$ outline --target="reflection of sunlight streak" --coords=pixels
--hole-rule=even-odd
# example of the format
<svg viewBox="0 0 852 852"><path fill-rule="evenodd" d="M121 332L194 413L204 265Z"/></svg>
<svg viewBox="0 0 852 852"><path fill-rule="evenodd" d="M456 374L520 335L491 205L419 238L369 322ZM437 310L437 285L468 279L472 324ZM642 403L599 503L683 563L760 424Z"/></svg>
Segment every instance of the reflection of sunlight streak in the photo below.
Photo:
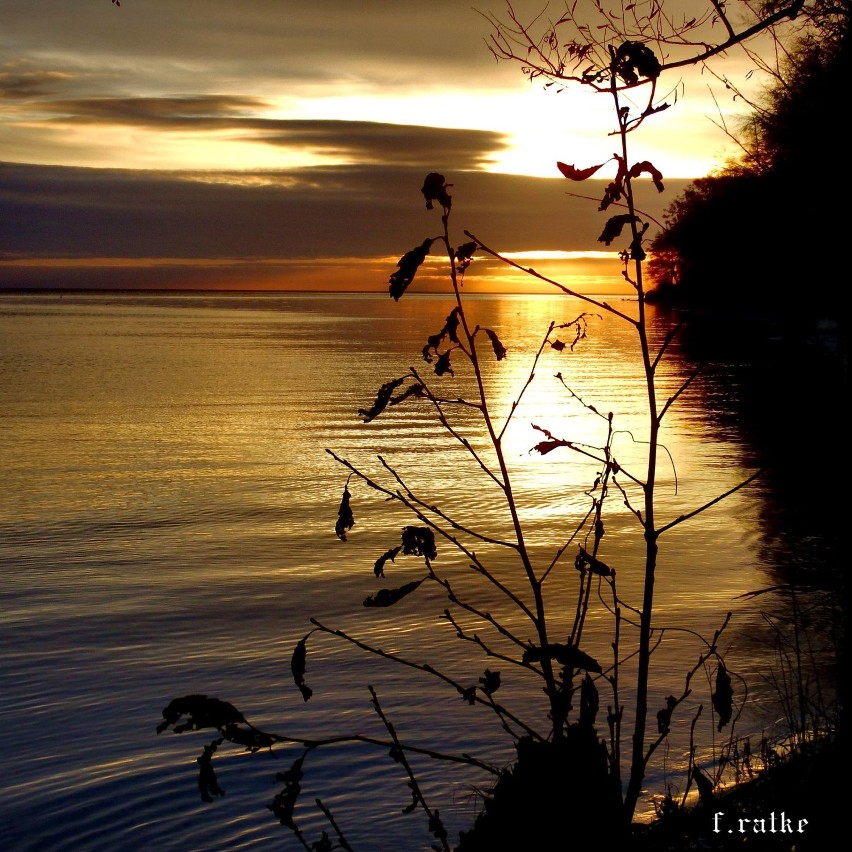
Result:
<svg viewBox="0 0 852 852"><path fill-rule="evenodd" d="M568 328L552 333L551 340L561 339L567 345L561 353L547 344L535 371L535 379L529 383L533 355L545 333L551 317L570 322L583 310L577 301L558 299L507 301L503 327L497 330L511 354L497 367L487 364L487 386L499 432L511 412L511 420L502 440L506 461L517 475L516 492L535 537L543 542L554 529L568 530L586 514L592 500L587 493L603 465L598 461L607 433L606 417L591 411L590 405L605 413L601 399L619 403L615 421L626 419L634 430L641 430L641 399L633 375L639 365L627 347L619 358L607 358L608 368L601 369L600 350L609 334L611 322L592 319L588 337L570 351L575 332ZM548 429L558 438L568 440L587 450L592 457L561 447L542 456L533 448L546 437L532 425ZM627 462L636 463L643 452L626 437L618 436L617 446ZM536 340L531 333L522 341L512 339L519 326L525 329L540 329ZM633 342L628 333L616 341L619 349ZM510 312L522 305L523 318L513 322ZM621 399L612 400L612 385L621 388ZM565 386L554 376L558 373L565 377ZM557 545L549 535L550 546Z"/></svg>
<svg viewBox="0 0 852 852"><path fill-rule="evenodd" d="M523 252L505 253L507 258L535 270L539 275L582 293L606 293L632 295L635 291L621 276L612 274L621 270L621 264L615 252L583 251L567 252L535 250ZM511 292L552 294L556 292L554 285L529 275L523 271L491 258L484 257L475 259L465 279L475 286Z"/></svg>

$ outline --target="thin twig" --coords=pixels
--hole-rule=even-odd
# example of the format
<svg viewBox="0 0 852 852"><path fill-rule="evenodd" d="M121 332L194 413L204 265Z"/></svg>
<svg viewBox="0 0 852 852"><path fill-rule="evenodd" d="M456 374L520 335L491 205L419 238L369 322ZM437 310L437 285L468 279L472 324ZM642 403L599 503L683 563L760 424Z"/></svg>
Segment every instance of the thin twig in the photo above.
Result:
<svg viewBox="0 0 852 852"><path fill-rule="evenodd" d="M313 617L309 620L320 630L343 639L361 649L369 653L408 667L427 673L439 679L452 686L462 696L469 694L466 688L452 678L437 670L429 664L416 663L399 656L369 645L347 634L341 630L327 627ZM505 719L509 719L514 724L536 740L544 740L541 735L503 707L482 699L477 695L473 695L474 701L492 709L496 711L505 725ZM507 728L507 732L514 736L513 732Z"/></svg>
<svg viewBox="0 0 852 852"><path fill-rule="evenodd" d="M750 484L763 473L762 469L757 471L746 479L724 493L694 510L681 516L657 529L657 534L660 535L683 522L703 512Z"/></svg>

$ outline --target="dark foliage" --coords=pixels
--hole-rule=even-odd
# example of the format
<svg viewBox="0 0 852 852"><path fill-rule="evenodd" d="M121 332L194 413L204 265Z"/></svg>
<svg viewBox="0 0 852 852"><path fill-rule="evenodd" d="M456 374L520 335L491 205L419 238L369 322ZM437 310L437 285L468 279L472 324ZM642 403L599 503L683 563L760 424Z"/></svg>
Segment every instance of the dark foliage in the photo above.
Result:
<svg viewBox="0 0 852 852"><path fill-rule="evenodd" d="M454 256L459 266L459 270L463 273L470 264L477 247L476 242L467 242L456 249Z"/></svg>
<svg viewBox="0 0 852 852"><path fill-rule="evenodd" d="M668 208L666 228L650 245L653 257L649 270L657 286L656 300L674 301L722 311L737 303L742 309L790 319L811 316L837 318L842 310L838 280L845 276L842 253L825 250L844 243L844 219L832 214L849 183L848 173L818 176L818 165L846 147L845 124L839 120L839 106L847 100L847 82L852 76L849 4L815 4L822 16L789 55L779 79L750 117L742 133L743 156L717 176L697 180ZM807 294L807 299L789 298L792 293Z"/></svg>
<svg viewBox="0 0 852 852"><path fill-rule="evenodd" d="M358 410L358 414L362 416L363 422L368 423L380 415L391 402L392 398L393 392L405 382L408 376L402 376L402 377L388 381L380 387L373 405L368 409L363 408Z"/></svg>
<svg viewBox="0 0 852 852"><path fill-rule="evenodd" d="M714 709L719 717L718 728L719 732L730 721L733 710L733 692L731 679L724 664L720 662L717 670L716 679L716 688L712 695L712 701Z"/></svg>
<svg viewBox="0 0 852 852"><path fill-rule="evenodd" d="M507 351L497 335L492 329L487 328L483 328L483 330L488 337L491 343L497 361L501 361L506 357Z"/></svg>
<svg viewBox="0 0 852 852"><path fill-rule="evenodd" d="M302 767L305 757L304 755L293 763L286 772L276 774L277 780L284 783L284 787L267 806L282 824L293 830L297 830L293 817L295 808L301 789L301 782L303 775Z"/></svg>
<svg viewBox="0 0 852 852"><path fill-rule="evenodd" d="M488 669L486 669L483 675L479 680L483 692L488 696L490 696L499 689L501 682L501 677L499 672L493 672Z"/></svg>
<svg viewBox="0 0 852 852"><path fill-rule="evenodd" d="M666 707L657 712L657 721L658 733L663 734L669 732L672 714L678 703L676 697L669 695L666 700Z"/></svg>
<svg viewBox="0 0 852 852"><path fill-rule="evenodd" d="M335 528L335 532L338 538L343 541L347 540L346 532L354 527L354 517L350 505L350 500L351 494L348 489L348 485L345 485L338 511L338 516Z"/></svg>
<svg viewBox="0 0 852 852"><path fill-rule="evenodd" d="M611 60L611 66L615 74L628 85L635 85L642 79L656 79L661 71L660 63L652 50L645 45L634 41L625 41L616 48L610 47Z"/></svg>
<svg viewBox="0 0 852 852"><path fill-rule="evenodd" d="M591 725L575 724L568 727L566 737L556 742L542 742L523 737L517 744L517 762L504 772L491 792L486 795L483 809L471 830L462 834L455 852L517 852L521 850L550 850L574 848L572 840L582 835L585 841L593 839L597 849L622 849L621 841L627 836L622 818L620 790L609 773L605 749ZM585 848L587 842L581 842L576 848Z"/></svg>
<svg viewBox="0 0 852 852"><path fill-rule="evenodd" d="M610 218L606 223L602 232L598 237L598 241L603 242L608 246L617 238L620 236L624 227L635 221L639 221L637 216L629 214L620 214Z"/></svg>
<svg viewBox="0 0 852 852"><path fill-rule="evenodd" d="M175 733L211 728L223 729L231 725L245 722L243 715L230 703L204 695L193 694L174 699L162 711L164 721L157 726L157 734L161 733L172 725ZM183 716L187 718L183 723L177 724Z"/></svg>
<svg viewBox="0 0 852 852"><path fill-rule="evenodd" d="M439 348L447 338L454 343L458 345L459 341L457 332L460 321L460 310L457 306L447 317L444 325L440 331L428 337L426 345L422 348L422 357L427 363L431 363L435 360L441 357Z"/></svg>
<svg viewBox="0 0 852 852"><path fill-rule="evenodd" d="M377 578L384 577L384 567L387 561L395 561L395 557L402 550L402 545L401 545L388 550L377 559L374 564L374 573Z"/></svg>
<svg viewBox="0 0 852 852"><path fill-rule="evenodd" d="M842 781L846 769L843 755L834 743L824 742L789 755L770 770L745 783L726 791L715 791L713 797L694 807L681 808L674 802L660 812L658 819L650 825L634 825L632 842L620 848L634 852L680 852L696 849L727 850L752 850L756 852L777 852L794 847L799 852L822 852L837 846L838 816L843 812L846 789ZM793 819L792 825L797 828L799 817L809 821L802 834L778 833L781 811ZM741 834L737 831L739 818L745 818L749 827L756 817L767 819L767 830ZM713 814L718 811L724 814L720 832L714 833ZM769 819L774 811L776 815L776 832L769 831Z"/></svg>
<svg viewBox="0 0 852 852"><path fill-rule="evenodd" d="M433 209L433 201L437 201L445 211L449 211L451 204L451 198L447 191L450 185L446 183L444 176L434 172L427 174L421 191L425 198L427 211Z"/></svg>
<svg viewBox="0 0 852 852"><path fill-rule="evenodd" d="M570 165L557 161L556 165L559 171L567 178L574 181L584 181L596 173L604 164L604 163L582 169L577 169L574 165Z"/></svg>
<svg viewBox="0 0 852 852"><path fill-rule="evenodd" d="M405 526L401 535L403 554L410 555L422 556L428 560L434 560L438 556L433 529L426 527Z"/></svg>
<svg viewBox="0 0 852 852"><path fill-rule="evenodd" d="M454 377L454 372L451 366L451 350L447 350L439 355L435 363L434 372L439 376L443 376L447 374Z"/></svg>
<svg viewBox="0 0 852 852"><path fill-rule="evenodd" d="M427 238L418 246L412 249L402 256L397 263L398 269L392 273L389 279L389 292L395 301L399 300L413 280L417 271L429 253L432 244L434 240Z"/></svg>
<svg viewBox="0 0 852 852"><path fill-rule="evenodd" d="M382 589L373 596L368 596L363 602L364 607L390 607L417 589L423 580L410 582L396 589Z"/></svg>
<svg viewBox="0 0 852 852"><path fill-rule="evenodd" d="M306 702L311 698L313 691L306 685L305 678L307 648L306 644L310 633L297 643L291 658L291 669L294 681Z"/></svg>
<svg viewBox="0 0 852 852"><path fill-rule="evenodd" d="M664 186L661 172L648 161L642 161L633 165L629 171L630 178L638 177L645 172L650 175L656 189L660 193L664 191Z"/></svg>
<svg viewBox="0 0 852 852"><path fill-rule="evenodd" d="M212 760L219 745L223 742L221 738L204 747L202 754L197 760L199 767L198 786L201 799L208 803L212 802L214 796L221 796L226 795L218 783L215 771L212 764Z"/></svg>

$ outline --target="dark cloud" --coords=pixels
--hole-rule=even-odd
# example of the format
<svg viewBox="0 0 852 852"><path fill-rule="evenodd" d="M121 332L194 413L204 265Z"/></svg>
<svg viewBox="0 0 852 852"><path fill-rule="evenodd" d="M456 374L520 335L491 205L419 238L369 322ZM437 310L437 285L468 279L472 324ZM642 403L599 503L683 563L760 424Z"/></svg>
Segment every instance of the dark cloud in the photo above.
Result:
<svg viewBox="0 0 852 852"><path fill-rule="evenodd" d="M84 123L120 124L144 126L156 129L180 129L196 126L200 129L212 127L232 127L242 118L268 105L261 99L229 95L201 95L182 97L104 97L46 101L38 105L40 109L54 113L65 121Z"/></svg>
<svg viewBox="0 0 852 852"><path fill-rule="evenodd" d="M60 86L71 79L70 75L54 71L45 71L33 69L27 63L9 62L0 66L0 99L13 100L26 100L47 95L53 92Z"/></svg>
<svg viewBox="0 0 852 852"><path fill-rule="evenodd" d="M141 126L152 130L191 131L234 131L247 140L321 154L358 163L412 165L427 163L439 155L461 169L476 168L489 161L490 155L505 146L503 136L495 132L450 128L421 127L362 121L268 119L256 117L251 114L267 105L261 99L223 95L161 98L100 98L57 100L41 103L38 110L50 112L63 123Z"/></svg>
<svg viewBox="0 0 852 852"><path fill-rule="evenodd" d="M502 250L601 250L597 237L608 214L598 213L596 203L567 194L577 188L560 178L544 179L455 170L437 159L419 167L362 165L306 169L291 172L180 174L2 164L0 168L0 247L7 258L176 258L213 260L227 258L326 258L397 256L441 230L438 214L427 212L420 190L426 171L441 170L452 184L455 203L451 221L459 244L465 227ZM637 184L639 205L657 217L686 182L668 181L668 193L659 197L649 181ZM604 181L588 181L582 189L593 197L602 195Z"/></svg>
<svg viewBox="0 0 852 852"><path fill-rule="evenodd" d="M500 133L450 128L417 127L369 122L306 120L268 122L266 131L256 139L267 143L310 150L366 164L418 165L441 159L453 163L456 169L477 168L490 159L490 155L505 146L504 138Z"/></svg>

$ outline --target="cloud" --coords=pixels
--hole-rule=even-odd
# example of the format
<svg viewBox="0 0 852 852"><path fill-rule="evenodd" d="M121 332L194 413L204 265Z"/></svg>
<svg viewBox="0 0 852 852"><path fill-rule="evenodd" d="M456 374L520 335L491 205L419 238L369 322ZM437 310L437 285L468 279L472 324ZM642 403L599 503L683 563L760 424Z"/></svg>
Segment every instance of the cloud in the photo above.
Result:
<svg viewBox="0 0 852 852"><path fill-rule="evenodd" d="M71 79L71 75L55 71L46 71L33 68L26 63L20 62L7 62L0 65L0 100L26 100L47 95Z"/></svg>
<svg viewBox="0 0 852 852"><path fill-rule="evenodd" d="M241 139L325 156L340 162L410 165L422 164L440 155L459 169L478 168L488 161L491 155L505 146L504 136L497 132L413 126L363 121L272 119L257 117L255 113L269 107L262 99L228 95L208 96L197 95L192 97L98 98L54 100L38 104L39 111L53 113L53 120L65 124L142 127L149 130L193 132L218 131L235 133Z"/></svg>
<svg viewBox="0 0 852 852"><path fill-rule="evenodd" d="M230 95L199 95L182 97L104 97L46 101L38 105L40 110L49 111L64 121L82 123L122 124L148 127L152 129L176 129L196 126L200 129L215 127L234 127L241 119L251 121L250 114L268 106L262 99Z"/></svg>
<svg viewBox="0 0 852 852"><path fill-rule="evenodd" d="M0 243L7 258L91 258L278 259L398 256L428 236L436 236L441 230L439 215L427 212L420 190L426 171L438 170L447 175L455 200L451 221L457 242L464 242L464 227L503 251L546 250L585 251L600 249L597 239L607 214L598 213L596 203L569 195L576 187L566 181L455 170L450 162L434 159L417 167L400 165L360 165L259 172L153 172L0 164ZM668 193L660 197L649 181L637 182L638 205L657 217L686 182L668 181ZM582 191L593 197L602 195L604 181L588 181Z"/></svg>
<svg viewBox="0 0 852 852"><path fill-rule="evenodd" d="M418 127L370 122L302 120L269 122L266 126L268 130L259 139L264 142L288 147L305 148L355 162L374 164L421 165L440 158L463 170L477 168L489 159L491 154L506 146L501 133L450 128Z"/></svg>
<svg viewBox="0 0 852 852"><path fill-rule="evenodd" d="M0 19L15 23L3 37L15 53L70 67L86 56L87 66L112 70L119 89L124 76L158 78L163 87L175 86L175 80L208 78L215 88L226 80L277 80L282 87L327 87L343 81L426 88L452 79L455 84L493 81L494 61L482 42L491 27L474 9L451 0L432 0L429 4L367 0L357 3L340 0L255 0L239 3L228 0L128 0L117 10L103 3L30 3L24 14L13 0L0 0Z"/></svg>

